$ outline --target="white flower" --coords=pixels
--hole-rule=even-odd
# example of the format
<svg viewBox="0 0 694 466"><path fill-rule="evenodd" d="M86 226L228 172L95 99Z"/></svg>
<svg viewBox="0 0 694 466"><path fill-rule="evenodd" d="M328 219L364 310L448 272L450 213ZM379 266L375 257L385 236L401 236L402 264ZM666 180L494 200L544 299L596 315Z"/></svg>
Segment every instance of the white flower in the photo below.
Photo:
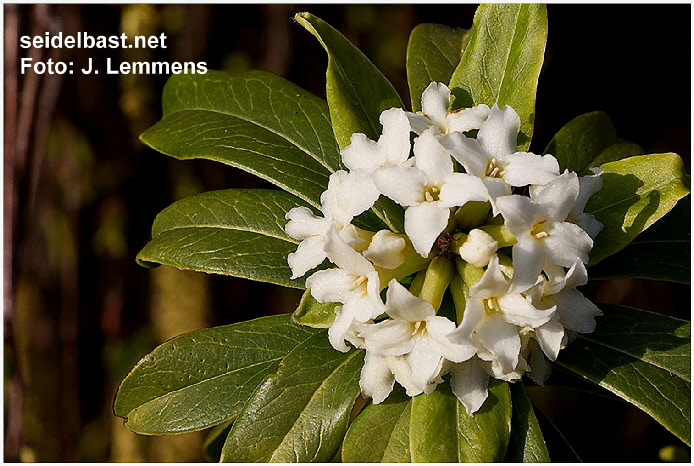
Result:
<svg viewBox="0 0 694 466"><path fill-rule="evenodd" d="M335 226L342 239L353 247L361 240L354 226L350 224L354 216L359 214L363 206L355 203L353 198L341 198L339 191L348 173L344 171L337 171L330 176L328 187L321 196L321 202L324 218L315 216L310 209L303 207L296 207L287 212L285 217L288 221L284 229L290 237L301 241L295 252L288 255L288 263L292 272L292 279L303 276L306 272L320 265L327 258L324 248L327 238L327 234L331 226Z"/></svg>
<svg viewBox="0 0 694 466"><path fill-rule="evenodd" d="M403 235L398 235L388 230L381 230L374 235L368 247L362 254L375 265L387 269L394 269L400 266L406 260L407 242Z"/></svg>
<svg viewBox="0 0 694 466"><path fill-rule="evenodd" d="M454 172L453 161L436 139L431 131L427 131L414 141L414 167L397 166L381 168L374 175L374 181L381 192L406 208L404 222L405 231L417 252L424 258L428 255L434 242L447 225L451 207L460 206L471 200L483 201L487 199L484 187L477 179L468 175Z"/></svg>
<svg viewBox="0 0 694 466"><path fill-rule="evenodd" d="M444 361L461 362L467 360L476 352L476 348L469 344L465 345L454 344L447 337L455 328L455 324L448 319L437 315L430 303L415 296L394 279L389 284L385 311L391 319L374 324L365 325L358 335L363 339L363 346L369 355L382 357L380 359L370 358L370 364L380 366L380 370L369 367L361 383L363 392L370 397L376 395L373 402L379 402L383 393L389 393L392 388L392 379L389 388L385 387L384 376L370 377L373 373L383 374L387 365L396 378L407 390L411 397L424 392L439 379ZM405 370L393 365L394 360L389 357L402 357L409 369Z"/></svg>
<svg viewBox="0 0 694 466"><path fill-rule="evenodd" d="M488 395L488 389L489 375L482 365L478 357L474 357L461 363L451 364L448 369L451 375L450 381L452 392L465 407L468 415L473 415L482 406Z"/></svg>
<svg viewBox="0 0 694 466"><path fill-rule="evenodd" d="M498 248L498 242L494 240L491 236L482 230L478 229L474 229L470 231L466 240L458 251L462 259L477 267L482 267L486 266L495 254Z"/></svg>
<svg viewBox="0 0 694 466"><path fill-rule="evenodd" d="M492 206L494 214L498 213L495 201L498 197L510 195L513 187L529 185L544 185L559 175L558 161L551 155L538 155L531 153L517 151L517 138L520 128L520 118L509 105L500 110L496 104L492 108L489 118L481 125L476 139L466 137L459 133L454 133L445 138L442 142L451 155L462 164L467 173L480 178L486 187Z"/></svg>
<svg viewBox="0 0 694 466"><path fill-rule="evenodd" d="M373 206L380 194L373 182L373 175L379 168L407 163L410 153L410 134L411 130L408 118L403 109L393 108L382 112L379 118L383 131L378 141L374 142L361 133L356 133L351 136L350 145L341 150L342 162L350 171L349 175L344 178L342 187L338 190L339 197L353 203L358 203L362 212Z"/></svg>
<svg viewBox="0 0 694 466"><path fill-rule="evenodd" d="M422 106L422 112L414 113L407 113L413 131L420 135L430 128L436 128L436 135L446 135L453 132L464 132L480 128L481 124L488 118L491 109L486 105L482 104L475 107L448 112L451 93L448 87L442 83L433 82L423 91L421 100Z"/></svg>
<svg viewBox="0 0 694 466"><path fill-rule="evenodd" d="M570 267L578 261L586 264L593 242L589 235L579 226L565 221L575 202L579 191L579 183L575 173L567 171L540 190L531 190L531 198L517 195L506 196L497 199L497 205L504 218L506 229L517 238L517 243L513 246L514 288L519 291L527 290L534 284L547 261L562 267Z"/></svg>
<svg viewBox="0 0 694 466"><path fill-rule="evenodd" d="M379 295L380 287L380 282L378 274L371 263L342 240L333 226L328 232L325 250L329 259L340 268L319 271L310 276L306 281L306 285L311 291L312 296L319 302L339 302L344 305L336 312L336 318L328 332L329 339L333 347L340 351L347 352L348 348L344 342L346 336L354 322L365 322L382 314L384 306Z"/></svg>
<svg viewBox="0 0 694 466"><path fill-rule="evenodd" d="M472 344L478 348L477 355L480 359L491 363L491 370L496 377L501 378L506 375L515 377L521 349L521 342L518 327L539 327L551 319L556 308L539 310L529 300L519 293L510 292L510 284L503 275L499 266L499 257L494 255L480 281L470 288L470 297L467 301L461 324L449 337L451 341L461 344Z"/></svg>
<svg viewBox="0 0 694 466"><path fill-rule="evenodd" d="M579 193L572 209L569 214L566 220L576 224L586 231L593 240L603 228L603 224L597 220L593 215L584 212L585 207L590 197L601 189L603 184L602 175L604 170L594 167L589 169L594 174L584 176L579 178Z"/></svg>

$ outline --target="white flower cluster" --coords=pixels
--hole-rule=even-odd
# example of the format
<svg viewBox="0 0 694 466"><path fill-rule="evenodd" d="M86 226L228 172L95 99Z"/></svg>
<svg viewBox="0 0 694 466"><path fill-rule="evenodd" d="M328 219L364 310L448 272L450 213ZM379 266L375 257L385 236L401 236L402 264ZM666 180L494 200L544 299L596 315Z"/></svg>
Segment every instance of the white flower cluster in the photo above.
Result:
<svg viewBox="0 0 694 466"><path fill-rule="evenodd" d="M391 393L395 381L405 387L409 396L432 392L448 373L453 392L472 415L486 399L489 376L513 382L526 373L537 383L544 383L550 369L546 359L553 360L575 332L591 333L600 310L575 288L587 282L586 266L593 239L603 227L592 215L582 212L589 197L603 186L599 168L580 178L573 172L560 173L556 157L517 151L520 120L513 108L481 105L448 113L451 94L445 84L431 83L422 95L422 112L412 113L393 108L381 113L382 134L376 142L356 133L341 153L344 169L333 174L321 199L323 217L317 217L307 208L294 208L287 215L286 233L302 242L288 260L295 279L321 264L326 258L338 267L314 272L305 282L316 301L341 303L328 333L333 348L348 352L347 342L367 351L360 381L363 394L379 404ZM404 207L404 235L387 230L368 232L352 225L354 218L372 207L382 194ZM456 322L439 312L444 294L449 287L455 306ZM417 135L411 145L411 131Z"/></svg>

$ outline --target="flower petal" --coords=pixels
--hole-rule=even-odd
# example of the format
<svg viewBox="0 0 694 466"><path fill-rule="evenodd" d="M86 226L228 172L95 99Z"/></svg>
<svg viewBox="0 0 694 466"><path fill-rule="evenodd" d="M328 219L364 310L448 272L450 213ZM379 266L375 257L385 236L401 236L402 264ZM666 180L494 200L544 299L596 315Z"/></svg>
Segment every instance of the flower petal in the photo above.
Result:
<svg viewBox="0 0 694 466"><path fill-rule="evenodd" d="M545 258L544 252L540 242L529 235L518 237L517 242L512 249L514 271L511 290L513 292L521 292L526 290L535 284L542 269Z"/></svg>
<svg viewBox="0 0 694 466"><path fill-rule="evenodd" d="M434 243L443 230L446 228L451 213L449 208L440 207L437 202L422 202L424 203L407 208L404 217L404 223L405 231L410 239L415 250L423 257L427 257Z"/></svg>
<svg viewBox="0 0 694 466"><path fill-rule="evenodd" d="M390 230L381 230L374 235L368 247L362 254L376 266L388 269L394 269L400 266L404 262L406 258L404 253L407 245L406 240L401 236L391 232Z"/></svg>
<svg viewBox="0 0 694 466"><path fill-rule="evenodd" d="M454 159L458 161L465 169L467 173L481 178L485 176L491 158L475 138L468 138L461 133L452 133L438 139L439 141Z"/></svg>
<svg viewBox="0 0 694 466"><path fill-rule="evenodd" d="M336 317L332 324L328 330L328 338L332 347L338 351L345 353L349 351L349 347L345 343L347 333L349 332L354 321L353 316L348 313L343 312L343 307L338 305L335 309Z"/></svg>
<svg viewBox="0 0 694 466"><path fill-rule="evenodd" d="M485 104L481 104L473 107L452 112L445 116L449 134L456 131L461 132L465 132L474 129L479 129L489 116L491 111L489 107Z"/></svg>
<svg viewBox="0 0 694 466"><path fill-rule="evenodd" d="M374 173L373 178L376 186L380 192L399 204L406 207L416 205L424 200L424 193L427 182L426 175L420 170L414 167L394 166L381 168Z"/></svg>
<svg viewBox="0 0 694 466"><path fill-rule="evenodd" d="M337 302L346 303L352 296L356 276L343 269L329 269L316 272L306 279L306 287L311 290L312 295L319 303Z"/></svg>
<svg viewBox="0 0 694 466"><path fill-rule="evenodd" d="M378 148L381 155L380 162L381 166L390 165L397 165L408 159L410 154L410 134L411 128L410 121L405 111L399 108L392 108L382 112L379 118L383 131L378 143Z"/></svg>
<svg viewBox="0 0 694 466"><path fill-rule="evenodd" d="M561 348L563 337L564 339L564 327L560 322L559 315L555 314L549 321L535 329L536 337L541 348L544 353L551 361L555 361Z"/></svg>
<svg viewBox="0 0 694 466"><path fill-rule="evenodd" d="M503 295L507 293L509 289L509 284L502 272L499 265L499 259L497 255L494 255L489 262L487 270L484 273L479 281L470 288L470 295L474 298L482 300Z"/></svg>
<svg viewBox="0 0 694 466"><path fill-rule="evenodd" d="M504 224L507 230L512 234L516 236L522 236L530 232L535 222L538 207L532 200L524 196L516 195L497 197L496 204L504 219Z"/></svg>
<svg viewBox="0 0 694 466"><path fill-rule="evenodd" d="M377 143L371 140L361 133L356 133L351 136L350 145L346 146L340 151L343 163L350 171L363 170L371 173L377 168L381 166L383 162L381 154L379 152L379 147Z"/></svg>
<svg viewBox="0 0 694 466"><path fill-rule="evenodd" d="M331 220L314 215L312 211L306 207L295 207L288 211L285 217L288 221L284 229L290 237L298 240L302 240L311 236L326 234L331 224Z"/></svg>
<svg viewBox="0 0 694 466"><path fill-rule="evenodd" d="M502 371L505 373L513 372L518 362L521 348L521 342L516 326L505 321L500 313L496 312L485 316L485 317L477 329L477 334L480 344L495 356Z"/></svg>
<svg viewBox="0 0 694 466"><path fill-rule="evenodd" d="M448 339L448 335L455 331L455 324L446 317L438 316L431 316L426 319L426 328L429 339L429 344L432 350L446 359L453 362L461 362L471 358L476 353L477 349L474 345L470 344L460 345L462 344L454 344Z"/></svg>
<svg viewBox="0 0 694 466"><path fill-rule="evenodd" d="M520 128L520 119L514 109L508 105L500 109L494 104L487 119L478 132L477 139L481 145L493 157L499 159L505 155L512 154L517 152L517 138Z"/></svg>
<svg viewBox="0 0 694 466"><path fill-rule="evenodd" d="M556 178L540 190L535 192L533 199L537 205L542 217L550 223L561 222L565 221L574 204L579 192L579 182L576 173L567 171Z"/></svg>
<svg viewBox="0 0 694 466"><path fill-rule="evenodd" d="M560 321L565 328L581 333L590 333L594 331L596 326L595 317L600 316L603 314L597 306L575 289L567 289L556 295L557 312L559 316Z"/></svg>
<svg viewBox="0 0 694 466"><path fill-rule="evenodd" d="M372 398L373 403L378 404L384 401L392 391L394 385L395 379L388 363L387 358L371 354L367 352L361 374L359 383L363 396Z"/></svg>
<svg viewBox="0 0 694 466"><path fill-rule="evenodd" d="M450 90L444 83L431 82L423 92L421 98L422 108L422 112L429 117L434 125L441 127L445 125L445 119L450 103Z"/></svg>
<svg viewBox="0 0 694 466"><path fill-rule="evenodd" d="M444 178L443 183L440 189L439 199L441 207L457 207L462 206L470 201L487 201L489 197L487 188L480 178L462 173L451 173Z"/></svg>
<svg viewBox="0 0 694 466"><path fill-rule="evenodd" d="M577 225L566 222L555 224L544 241L545 252L550 260L556 264L566 267L571 267L576 261L580 261L584 263L588 263L588 255L593 245L593 241L587 233Z"/></svg>
<svg viewBox="0 0 694 466"><path fill-rule="evenodd" d="M502 160L505 164L503 178L510 186L543 185L549 183L559 175L559 166L557 160L551 155L540 155L524 152L519 152L505 156Z"/></svg>
<svg viewBox="0 0 694 466"><path fill-rule="evenodd" d="M428 185L440 186L447 175L452 174L454 170L452 158L431 131L426 131L414 141L415 167L421 170L426 176Z"/></svg>
<svg viewBox="0 0 694 466"><path fill-rule="evenodd" d="M416 113L406 112L406 114L410 123L411 130L417 134L421 134L430 128L432 123L430 119L425 115L421 114L421 112Z"/></svg>
<svg viewBox="0 0 694 466"><path fill-rule="evenodd" d="M391 279L386 295L386 313L393 318L409 322L418 322L423 321L427 318L436 314L431 304L425 300L414 295L395 279Z"/></svg>
<svg viewBox="0 0 694 466"><path fill-rule="evenodd" d="M441 355L431 349L428 343L428 339L420 336L416 336L414 346L410 353L405 357L411 369L411 378L412 384L420 388L424 391L426 386L430 384L438 375L441 370L443 359Z"/></svg>
<svg viewBox="0 0 694 466"><path fill-rule="evenodd" d="M467 361L453 365L450 370L451 376L451 388L453 393L465 407L468 415L472 415L477 412L487 398L488 394L488 388L489 376L480 364L476 357Z"/></svg>
<svg viewBox="0 0 694 466"><path fill-rule="evenodd" d="M294 253L288 254L287 259L288 264L292 272L291 278L294 279L303 276L305 273L321 264L325 260L326 256L324 249L326 240L324 236L311 236L301 242Z"/></svg>
<svg viewBox="0 0 694 466"><path fill-rule="evenodd" d="M364 340L364 347L368 353L384 356L397 356L404 355L410 352L414 345L411 327L407 321L389 319L375 324L366 325L361 334Z"/></svg>
<svg viewBox="0 0 694 466"><path fill-rule="evenodd" d="M498 248L498 242L494 240L491 236L482 230L478 229L474 229L470 231L467 239L459 249L458 251L462 259L470 263L476 267L484 267L488 265L490 261L495 255Z"/></svg>
<svg viewBox="0 0 694 466"><path fill-rule="evenodd" d="M508 322L521 327L528 326L536 328L548 322L552 317L556 309L554 306L545 310L538 310L526 299L517 293L510 293L497 298L498 305L503 314L503 318Z"/></svg>
<svg viewBox="0 0 694 466"><path fill-rule="evenodd" d="M326 254L329 259L339 267L352 274L352 275L365 277L370 273L374 271L373 265L365 258L353 249L346 243L341 238L334 227L331 227L328 233L325 248Z"/></svg>

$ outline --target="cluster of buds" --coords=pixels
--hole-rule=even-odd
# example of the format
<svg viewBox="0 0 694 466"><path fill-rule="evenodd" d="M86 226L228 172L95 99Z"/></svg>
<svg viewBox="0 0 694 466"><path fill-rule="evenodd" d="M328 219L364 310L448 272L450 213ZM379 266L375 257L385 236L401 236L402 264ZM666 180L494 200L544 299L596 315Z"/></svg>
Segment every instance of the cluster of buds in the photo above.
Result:
<svg viewBox="0 0 694 466"><path fill-rule="evenodd" d="M599 168L582 177L568 170L561 173L555 156L518 151L519 118L513 108L481 105L448 113L451 95L446 85L432 82L422 94L422 112L412 113L393 108L380 114L382 133L377 142L357 133L340 153L345 168L331 175L327 190L321 195L322 218L302 207L288 211L286 233L302 242L287 260L296 279L328 260L338 267L320 270L307 277L306 286L319 303L340 303L328 334L332 347L346 353L350 344L366 351L360 382L362 393L380 404L391 392L396 381L412 396L432 392L448 373L452 391L472 415L486 400L489 376L513 383L527 373L536 383L543 384L549 373L549 364L576 333L592 333L600 310L575 288L588 282L586 267L593 240L603 226L584 210L588 198L603 186ZM374 232L355 227L352 220L372 207L382 195L404 207L404 235L388 230Z"/></svg>

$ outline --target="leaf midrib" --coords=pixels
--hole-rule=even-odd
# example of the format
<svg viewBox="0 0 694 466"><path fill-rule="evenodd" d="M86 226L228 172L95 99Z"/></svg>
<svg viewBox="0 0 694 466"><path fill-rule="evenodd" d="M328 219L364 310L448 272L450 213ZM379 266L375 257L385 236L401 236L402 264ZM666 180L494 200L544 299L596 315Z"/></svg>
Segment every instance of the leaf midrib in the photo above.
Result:
<svg viewBox="0 0 694 466"><path fill-rule="evenodd" d="M204 229L228 231L238 231L250 233L270 238L278 239L290 243L299 244L299 241L286 236L282 236L275 234L271 234L267 232L250 228L248 229L240 227L225 225L197 225L179 226L163 229L157 235L152 238L153 240L168 232L183 230L189 230Z"/></svg>

